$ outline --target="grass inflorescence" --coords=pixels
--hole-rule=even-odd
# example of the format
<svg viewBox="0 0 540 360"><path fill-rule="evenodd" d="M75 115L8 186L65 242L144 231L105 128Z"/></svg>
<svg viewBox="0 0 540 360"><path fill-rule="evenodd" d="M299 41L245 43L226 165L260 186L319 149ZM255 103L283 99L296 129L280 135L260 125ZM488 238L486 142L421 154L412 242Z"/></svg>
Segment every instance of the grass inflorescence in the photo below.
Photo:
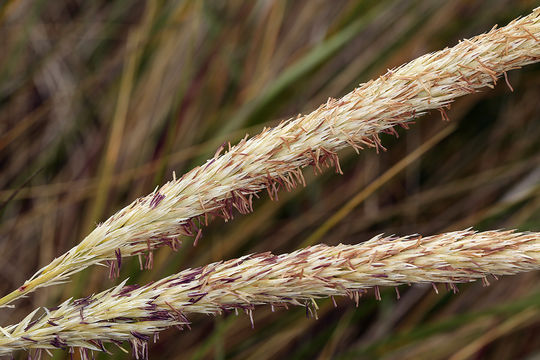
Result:
<svg viewBox="0 0 540 360"><path fill-rule="evenodd" d="M257 305L270 305L272 309L289 305L305 306L312 315L316 317L318 297L348 296L357 304L367 289L373 288L377 299L381 297L379 287L418 283L430 283L437 290L436 283L445 283L457 292L456 284L481 279L484 284L489 284L488 278L540 269L540 233L518 233L510 231L458 231L427 237L417 235L399 238L379 236L360 244L329 246L321 244L299 250L289 254L275 255L269 252L249 255L192 269L188 269L143 286L121 284L111 289L82 299L67 301L36 320L33 313L18 324L1 329L4 337L0 339L0 354L7 354L20 349L52 349L83 348L105 352L104 343L120 344L126 340L130 341L136 357L147 358L148 340L158 338L159 331L175 326L181 329L190 325L187 315L195 313L216 315L232 311L246 311L254 327L252 312Z"/></svg>
<svg viewBox="0 0 540 360"><path fill-rule="evenodd" d="M306 185L301 169L311 164L315 171L322 171L322 166L331 166L341 173L337 151L349 145L357 151L365 146L383 148L379 136L381 132L395 133L394 125L406 126L411 120L429 110L438 109L446 120L445 108L456 98L485 87L492 87L506 72L537 61L540 54L540 10L536 9L533 13L506 26L461 42L456 46L423 56L396 69L390 70L376 80L361 85L341 99L331 99L310 114L286 121L249 139L247 137L221 155L225 144L218 149L212 159L156 190L150 195L136 200L101 224L78 245L42 269L16 291L0 300L0 306L8 304L16 298L41 287L67 280L72 274L92 265L126 256L146 254L145 268L151 268L153 249L166 245L176 249L179 235L195 236L195 244L202 235L201 225L208 224L208 216L221 216L227 221L233 217L233 209L245 214L253 210L252 199L262 190L267 190L270 198L277 199L280 187L291 191L299 183Z"/></svg>
<svg viewBox="0 0 540 360"><path fill-rule="evenodd" d="M42 251L39 271L0 299L0 308L19 308L22 299L38 289L70 281L77 274L95 265L108 265L110 278L122 277L121 270L134 265L129 258L136 257L140 270L157 267L161 275L152 283L142 278L141 285L127 285L127 279L115 287L74 300L68 299L55 308L39 307L14 324L0 327L0 355L33 349L37 358L48 350L63 349L73 354L78 347L81 358L91 357L90 351L110 351L105 344L129 341L136 358L148 358L150 340L158 340L158 333L170 327L198 329L189 319L193 314L217 314L245 311L254 327L253 311L258 304L272 307L304 306L308 315L320 317L331 310L318 306L316 299L345 296L358 303L369 288L380 301L385 287L393 287L400 299L399 285L428 284L438 293L438 282L457 292L456 284L481 279L486 286L492 278L537 270L540 265L540 244L537 232L502 231L430 231L438 236L377 237L355 245L313 245L278 255L262 250L288 242L297 249L298 229L308 229L324 216L314 211L305 216L296 210L288 228L276 225L254 254L216 262L203 258L203 265L164 276L165 254L161 248L204 254L203 229L216 217L228 222L240 213L255 224L242 227L222 245L227 249L216 256L224 260L226 251L242 249L242 239L261 230L274 205L267 205L259 212L255 203L265 192L273 202L317 181L305 168L311 167L315 176L330 168L342 175L350 166L341 155L346 147L360 154L367 148L386 151L382 134L397 135L417 118L435 109L446 122L451 105L459 98L502 83L512 92L520 87L511 85L508 72L540 61L540 7L528 15L447 48L423 55L355 88L340 98L330 98L315 110L262 129L256 136L245 135L235 146L225 140L206 162L158 187L148 195L140 197L95 227L83 240L53 260L53 254ZM148 131L142 121L123 154L117 141L122 138L122 128L126 128L129 98L139 70L144 73L143 48L139 48L150 29L158 5L149 5L140 27L130 35L127 50L128 65L123 70L120 90L96 188L96 194L83 228L104 210L116 162L129 161L128 153L146 154L139 135ZM500 208L506 209L526 200L526 206L511 219L529 219L539 206L531 187L538 175L534 171L501 199L499 207L466 215L450 205L444 215L460 217L452 228L464 229L475 223L492 220ZM186 97L169 101L179 121L171 121L156 144L155 153L174 147L175 138L190 131L185 112L201 88L202 76L213 67L214 50L209 51L209 60L196 74L190 86L179 91ZM531 162L525 159L525 166L481 173L471 181L430 193L436 199L490 180L520 175ZM307 54L302 66L313 69L332 51L367 23L363 17L327 41L333 45L322 54ZM366 203L366 215L350 227L367 229L377 216L387 216L373 203ZM0 139L0 151L33 125L30 117ZM333 354L345 325L338 326L320 354ZM522 319L538 316L534 309L519 317L495 334L530 324ZM406 7L395 4L372 23L384 22L393 14L407 13ZM471 354L496 335L491 334L468 345L459 354ZM325 242L336 243L325 223L306 242L326 236ZM335 195L335 202L344 202L360 185L344 184L342 194ZM47 67L46 76L37 81L41 87L51 86L47 77L56 75L61 62ZM451 177L454 169L442 165L433 171L436 180ZM11 193L1 209L10 212L20 195L20 188ZM269 21L282 21L286 9L276 5L269 14ZM280 32L270 26L263 42L271 48ZM248 119L246 113L265 110L245 107L231 124ZM488 223L487 228L517 227L518 221ZM513 145L521 155L531 153L523 139ZM390 325L383 323L365 338L378 337ZM249 99L257 87L253 82L238 97ZM514 127L506 124L493 133L496 140ZM181 247L183 238L192 237L197 249ZM175 14L197 13L194 5L185 5ZM250 68L261 73L261 80L268 76L260 64ZM418 212L417 205L404 203L404 211ZM492 201L488 188L481 188L479 194ZM268 48L256 56L261 62L269 56ZM325 203L330 214L334 199L329 195ZM167 50L174 42L165 42L164 59L170 58ZM416 296L417 288L405 289L406 296ZM364 16L372 16L385 7L375 7ZM220 341L219 329L207 341ZM416 131L405 132L407 145ZM58 114L67 114L64 108L52 105ZM25 161L14 160L8 172ZM441 218L431 217L429 223L440 224ZM289 333L307 326L299 322ZM51 235L51 227L43 226L43 233ZM267 346L280 342L277 334ZM443 139L448 132L429 137ZM434 10L424 4L426 15ZM523 198L523 187L531 191ZM267 102L262 94L258 105ZM166 159L159 171L165 173ZM163 88L175 88L165 81ZM146 103L132 102L135 108ZM352 236L356 243L364 237ZM388 193L394 197L402 190ZM525 104L538 103L534 98ZM22 189L32 178L23 181ZM353 210L347 203L347 214ZM208 86L218 86L209 80ZM458 104L458 110L468 106Z"/></svg>

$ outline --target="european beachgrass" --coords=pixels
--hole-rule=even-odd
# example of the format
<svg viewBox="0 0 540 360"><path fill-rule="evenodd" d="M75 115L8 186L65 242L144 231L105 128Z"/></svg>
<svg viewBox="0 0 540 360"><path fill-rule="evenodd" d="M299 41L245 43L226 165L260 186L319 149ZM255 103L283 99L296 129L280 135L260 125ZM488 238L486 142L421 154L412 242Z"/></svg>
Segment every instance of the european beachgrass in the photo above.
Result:
<svg viewBox="0 0 540 360"><path fill-rule="evenodd" d="M181 236L194 236L194 245L201 240L203 226L215 216L231 221L235 212L246 214L253 211L252 200L264 191L277 201L280 189L290 190L305 182L302 170L310 165L317 174L330 167L341 173L337 152L348 145L359 151L366 147L383 149L379 133L393 133L396 125L406 127L416 117L436 108L446 120L445 110L456 98L493 85L502 77L511 89L506 72L540 61L540 7L529 15L449 48L423 56L358 87L340 99L330 99L310 114L291 119L250 138L246 137L236 145L223 144L206 163L167 183L147 196L136 200L101 224L76 246L44 267L18 288L0 299L0 307L7 307L16 300L38 289L67 281L74 274L92 265L109 264L111 277L117 276L124 256L139 256L141 268L152 268L154 250L163 246L179 249ZM290 304L306 306L307 311L316 314L316 298L344 295L356 300L367 288L374 288L378 297L379 287L415 283L444 283L454 289L456 283L481 279L487 283L487 276L509 275L540 268L540 233L524 233L509 231L476 232L466 230L432 236L378 237L357 245L313 246L284 255L258 254L187 270L141 287L122 284L109 290L77 300L68 300L54 309L37 309L16 325L0 327L0 356L19 350L80 349L82 357L89 356L88 351L105 351L104 343L130 341L136 358L148 358L147 342L160 331L171 326L190 327L187 315L193 313L218 314L228 310L252 312L256 305L286 306Z"/></svg>

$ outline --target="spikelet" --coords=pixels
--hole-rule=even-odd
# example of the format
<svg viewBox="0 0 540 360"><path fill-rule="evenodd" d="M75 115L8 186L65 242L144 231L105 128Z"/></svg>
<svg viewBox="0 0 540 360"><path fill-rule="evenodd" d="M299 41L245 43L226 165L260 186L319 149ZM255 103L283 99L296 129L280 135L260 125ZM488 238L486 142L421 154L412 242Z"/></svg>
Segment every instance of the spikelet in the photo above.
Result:
<svg viewBox="0 0 540 360"><path fill-rule="evenodd" d="M456 98L493 85L508 71L540 60L540 8L536 8L532 13L505 26L462 42L453 47L425 55L360 86L340 99L331 99L311 113L282 123L277 127L265 130L248 140L247 137L223 154L225 143L205 164L166 184L149 195L138 199L100 225L75 247L40 270L20 288L0 299L0 306L5 305L17 298L38 288L67 280L70 275L94 264L109 262L112 277L118 272L122 256L141 256L141 266L152 266L152 249L166 245L176 249L179 245L179 236L195 236L195 244L201 237L201 226L207 223L209 216L217 216L229 221L236 210L242 214L252 211L252 199L265 189L272 199L277 199L279 189L291 190L299 183L305 184L301 169L311 165L317 173L330 166L341 174L337 151L349 145L357 151L366 147L383 148L379 133L395 133L394 125L406 126L414 118L432 109L440 109L443 119L447 118L444 110Z"/></svg>
<svg viewBox="0 0 540 360"><path fill-rule="evenodd" d="M278 256L268 253L257 254L186 270L142 287L123 284L98 294L74 301L69 301L37 320L31 321L34 312L17 325L5 327L0 335L0 355L21 349L47 349L80 347L92 350L105 350L103 343L112 342L118 344L126 340L131 342L136 358L147 358L147 342L160 331L171 326L182 328L190 325L186 315L193 313L214 314L236 310L246 311L250 316L256 305L285 306L289 304L306 306L308 311L315 313L314 299L323 297L348 296L358 304L360 296L370 288L375 289L375 296L380 299L379 286L394 286L411 283L447 283L452 290L457 291L456 283L468 282L480 279L487 285L487 276L509 275L540 269L540 233L521 233L510 231L477 232L466 230L428 237L412 236L398 238L378 236L362 244L332 246L318 245Z"/></svg>

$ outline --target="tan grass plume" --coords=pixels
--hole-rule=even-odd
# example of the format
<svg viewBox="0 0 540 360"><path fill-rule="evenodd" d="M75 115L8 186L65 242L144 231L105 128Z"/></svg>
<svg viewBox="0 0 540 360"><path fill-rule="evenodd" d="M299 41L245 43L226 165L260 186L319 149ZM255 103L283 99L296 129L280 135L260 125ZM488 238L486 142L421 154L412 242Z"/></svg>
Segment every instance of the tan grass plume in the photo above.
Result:
<svg viewBox="0 0 540 360"><path fill-rule="evenodd" d="M359 298L368 288L375 288L375 296L380 298L379 286L395 286L411 283L446 283L456 292L455 283L468 282L480 279L487 283L487 276L509 275L540 269L540 233L534 232L493 231L477 232L466 230L425 237L416 235L398 238L378 236L362 244L332 246L318 245L278 256L268 253L257 254L186 270L142 287L122 284L112 289L75 301L68 300L54 310L48 310L40 319L34 320L35 311L18 324L0 328L0 355L23 349L81 348L95 350L104 350L103 343L112 342L120 345L122 341L129 340L137 358L147 358L147 342L160 331L171 326L190 326L186 316L192 313L215 314L233 310L244 310L250 315L255 305L285 306L289 304L305 306L315 314L317 305L313 299L334 296L348 296L358 304Z"/></svg>
<svg viewBox="0 0 540 360"><path fill-rule="evenodd" d="M227 220L233 217L233 208L242 213L252 212L252 197L266 189L271 198L277 198L279 188L291 189L304 181L301 169L311 164L317 172L324 166L332 166L340 173L337 151L349 145L358 151L364 147L382 148L379 133L394 133L394 125L406 126L414 118L432 109L439 109L445 119L444 109L456 98L493 85L508 71L540 60L540 8L536 8L532 13L501 28L494 28L489 32L461 42L453 47L422 56L373 80L361 85L340 99L331 99L310 114L286 121L251 138L242 140L223 154L225 144L205 164L190 171L179 179L175 178L147 196L138 199L101 224L76 246L40 270L22 286L0 299L0 307L38 288L66 281L70 275L92 265L109 261L112 275L116 274L123 256L144 255L146 268L152 266L152 249L169 244L175 250L181 235L195 236L195 244L201 236L201 225L207 223L209 216L219 216Z"/></svg>

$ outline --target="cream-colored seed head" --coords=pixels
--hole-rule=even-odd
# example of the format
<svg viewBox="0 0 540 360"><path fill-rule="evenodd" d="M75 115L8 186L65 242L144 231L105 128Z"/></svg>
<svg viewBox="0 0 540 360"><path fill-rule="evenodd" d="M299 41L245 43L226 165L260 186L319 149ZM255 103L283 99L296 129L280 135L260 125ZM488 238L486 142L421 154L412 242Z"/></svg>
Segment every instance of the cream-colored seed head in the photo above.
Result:
<svg viewBox="0 0 540 360"><path fill-rule="evenodd" d="M447 283L455 290L455 283L467 282L493 275L508 275L540 269L540 233L519 233L511 231L497 231L477 232L466 230L428 237L414 236L396 238L378 236L362 244L332 246L318 245L278 256L269 253L257 254L186 270L142 287L122 285L78 301L66 301L55 310L49 311L37 321L32 321L35 312L18 324L0 329L0 355L20 349L38 349L74 347L101 350L102 343L130 340L137 356L146 356L147 342L152 335L170 326L190 326L185 316L191 313L216 314L229 310L245 310L250 314L255 305L279 306L285 304L316 306L314 299L323 297L347 295L358 303L359 296L368 288L376 287L376 296L380 296L377 287L414 283Z"/></svg>
<svg viewBox="0 0 540 360"><path fill-rule="evenodd" d="M453 47L425 55L360 86L340 99L331 99L310 114L286 121L249 139L245 139L220 156L223 147L205 164L166 184L121 210L95 229L78 245L39 271L21 287L0 300L0 306L5 305L17 298L38 288L65 281L73 274L89 266L112 260L119 260L122 256L145 255L147 268L152 264L151 250L164 245L176 248L179 235L193 235L198 240L202 233L196 222L206 222L206 216L216 215L231 219L233 208L244 214L252 210L252 196L266 189L271 197L277 197L278 188L290 188L304 181L301 169L309 165L320 171L323 165L333 166L341 173L336 152L349 145L358 150L364 147L381 147L379 133L392 132L395 125L405 125L412 119L432 109L439 109L445 118L444 108L456 98L491 86L508 71L540 60L540 7L528 15L503 27L461 42Z"/></svg>

